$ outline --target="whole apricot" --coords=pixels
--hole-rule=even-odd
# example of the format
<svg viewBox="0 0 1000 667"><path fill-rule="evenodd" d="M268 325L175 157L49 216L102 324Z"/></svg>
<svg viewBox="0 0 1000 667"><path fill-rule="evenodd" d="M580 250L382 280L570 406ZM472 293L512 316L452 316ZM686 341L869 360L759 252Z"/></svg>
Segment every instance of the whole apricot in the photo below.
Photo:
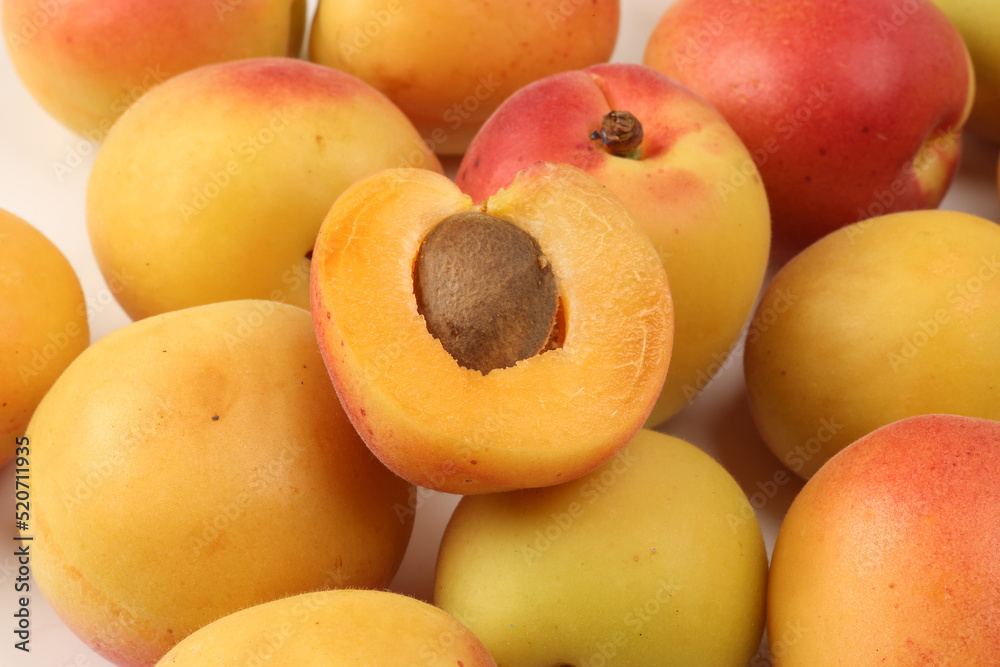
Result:
<svg viewBox="0 0 1000 667"><path fill-rule="evenodd" d="M33 575L57 614L90 648L119 665L152 665L185 636L220 617L258 603L318 589L347 587L380 588L389 584L404 554L412 527L412 517L397 510L408 506L411 488L373 458L341 409L320 356L307 310L268 301L233 301L177 311L139 321L109 334L76 359L42 401L29 426L33 519L30 525Z"/></svg>
<svg viewBox="0 0 1000 667"><path fill-rule="evenodd" d="M17 438L22 435L37 405L64 369L88 346L90 338L86 307L80 283L72 267L56 246L30 224L8 212L0 209L0 344L0 466L13 456Z"/></svg>
<svg viewBox="0 0 1000 667"><path fill-rule="evenodd" d="M430 667L497 667L485 647L462 623L437 607L410 597L387 591L353 590L333 590L307 593L270 602L237 612L211 623L180 642L158 663L156 667L223 667L265 664L269 667L339 667L404 665L415 664Z"/></svg>

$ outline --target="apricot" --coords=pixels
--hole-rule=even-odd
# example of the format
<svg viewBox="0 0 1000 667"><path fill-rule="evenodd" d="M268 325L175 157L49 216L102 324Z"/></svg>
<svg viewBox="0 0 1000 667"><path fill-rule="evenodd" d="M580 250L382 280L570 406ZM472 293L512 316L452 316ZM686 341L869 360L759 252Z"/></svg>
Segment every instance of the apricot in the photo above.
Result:
<svg viewBox="0 0 1000 667"><path fill-rule="evenodd" d="M234 301L176 311L137 322L111 333L82 354L57 381L38 408L27 430L32 452L32 568L39 586L61 620L95 651L119 665L152 665L186 635L225 615L257 603L323 588L388 586L400 563L412 528L410 517L395 510L407 506L412 488L373 458L341 409L321 359L307 310L268 301Z"/></svg>
<svg viewBox="0 0 1000 667"><path fill-rule="evenodd" d="M410 597L386 591L334 590L307 593L270 602L237 612L211 623L180 642L158 663L156 667L217 667L262 664L272 667L351 667L359 665L381 666L418 664L430 667L497 667L485 647L464 625L441 609Z"/></svg>
<svg viewBox="0 0 1000 667"><path fill-rule="evenodd" d="M749 502L734 479L713 459L692 444L645 429L605 464L578 480L555 486L462 498L448 523L438 555L434 600L443 609L466 621L504 667L613 665L700 666L747 665L757 649L764 629L767 558L763 537Z"/></svg>
<svg viewBox="0 0 1000 667"><path fill-rule="evenodd" d="M56 246L30 224L0 208L0 343L0 466L14 455L16 438L22 436L34 410L61 373L89 344L90 338L86 307L79 279L68 261Z"/></svg>
<svg viewBox="0 0 1000 667"><path fill-rule="evenodd" d="M104 277L125 276L115 298L133 319L203 304L236 299L268 299L308 308L309 256L321 223L336 197L355 180L376 170L403 164L441 171L440 164L399 109L372 87L344 73L294 59L259 58L202 67L168 80L143 97L113 128L97 155L87 187L87 225L94 253Z"/></svg>
<svg viewBox="0 0 1000 667"><path fill-rule="evenodd" d="M320 0L309 41L310 60L354 74L384 93L404 111L437 154L461 155L483 122L509 95L538 78L607 61L611 57L618 36L620 0L519 0L464 2L436 0L413 5L403 0L357 0L350 2Z"/></svg>
<svg viewBox="0 0 1000 667"><path fill-rule="evenodd" d="M173 0L148 0L138 3L128 0L2 0L3 29L10 57L23 83L41 106L62 124L93 141L101 141L122 113L150 89L177 75L203 65L246 58L272 56L297 56L302 45L306 17L306 0L218 0L214 2L177 2Z"/></svg>
<svg viewBox="0 0 1000 667"><path fill-rule="evenodd" d="M334 204L319 234L313 256L312 310L321 350L346 411L371 450L396 473L423 487L466 494L542 486L574 479L600 465L637 433L654 403L666 374L672 344L673 312L666 275L653 246L621 202L599 182L574 166L538 163L521 172L510 186L477 206L447 178L424 170L386 170L354 183ZM459 360L429 328L432 318L422 313L414 270L422 250L426 253L441 222L456 215L496 219L531 236L529 247L516 262L497 248L512 245L476 236L459 241L455 254L465 254L466 274L481 268L480 282L459 281L458 272L445 267L443 279L450 292L442 320L460 341L470 337L489 348L506 329L515 340L528 333L524 348L497 365ZM551 320L552 300L545 292L527 311L512 308L511 326L467 330L461 320L494 283L521 295L550 271L558 290L555 324ZM486 299L475 319L488 324L498 313ZM550 337L540 354L533 351ZM530 278L517 277L522 268Z"/></svg>
<svg viewBox="0 0 1000 667"><path fill-rule="evenodd" d="M762 324L749 334L743 359L751 413L763 439L778 458L806 480L837 452L874 429L916 414L944 413L1000 420L1000 227L989 220L954 211L914 211L873 218L835 231L800 253L776 274L762 296L754 320Z"/></svg>
<svg viewBox="0 0 1000 667"><path fill-rule="evenodd" d="M824 665L996 665L1000 652L1000 570L998 520L1000 509L1000 421L937 414L906 418L873 431L834 456L801 490L784 519L774 548L768 590L768 635L775 666Z"/></svg>
<svg viewBox="0 0 1000 667"><path fill-rule="evenodd" d="M474 138L459 167L455 183L478 202L507 186L517 172L537 160L567 163L582 168L602 182L622 200L650 238L666 270L677 315L672 360L665 386L645 425L655 427L691 404L734 351L763 284L770 248L770 215L764 187L750 153L719 113L698 95L662 74L636 64L611 63L550 76L521 89L505 101Z"/></svg>

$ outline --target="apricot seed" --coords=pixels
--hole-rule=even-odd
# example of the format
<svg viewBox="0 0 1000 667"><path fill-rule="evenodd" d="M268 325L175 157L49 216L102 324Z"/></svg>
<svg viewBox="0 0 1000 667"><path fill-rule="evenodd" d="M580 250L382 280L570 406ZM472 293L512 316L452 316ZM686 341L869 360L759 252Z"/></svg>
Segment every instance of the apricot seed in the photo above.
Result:
<svg viewBox="0 0 1000 667"><path fill-rule="evenodd" d="M556 279L550 263L534 237L513 223L479 211L471 210L448 216L428 233L421 244L414 270L414 289L419 313L425 318L428 330L461 366L486 374L495 369L509 367L546 350L554 339L559 299Z"/></svg>

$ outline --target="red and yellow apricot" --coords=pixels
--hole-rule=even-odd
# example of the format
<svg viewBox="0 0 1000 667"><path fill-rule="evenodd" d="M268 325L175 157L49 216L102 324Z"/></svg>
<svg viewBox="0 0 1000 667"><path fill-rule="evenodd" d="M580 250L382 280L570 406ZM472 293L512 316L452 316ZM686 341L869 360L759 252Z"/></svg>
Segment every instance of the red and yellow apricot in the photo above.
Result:
<svg viewBox="0 0 1000 667"><path fill-rule="evenodd" d="M997 522L1000 510L1000 422L941 414L913 417L882 427L858 440L830 460L805 486L792 504L781 527L773 553L768 589L768 634L775 666L842 664L870 664L876 657L883 665L993 665L1000 654L1000 568Z"/></svg>
<svg viewBox="0 0 1000 667"><path fill-rule="evenodd" d="M705 100L657 71L637 65L609 64L550 76L521 89L506 101L476 135L459 168L456 184L479 202L510 183L516 173L538 159L579 166L610 188L626 205L649 236L666 269L677 314L673 358L663 391L646 424L654 427L687 406L721 368L740 335L762 285L770 250L770 216L765 190L750 153L724 119ZM632 145L613 146L599 140L604 119L623 111L640 130Z"/></svg>
<svg viewBox="0 0 1000 667"><path fill-rule="evenodd" d="M102 140L119 116L146 92L169 78L203 65L239 59L272 56L297 56L302 44L306 15L305 0L219 0L215 2L177 2L173 0L148 0L138 3L126 0L2 0L3 29L11 59L24 84L44 109L66 126L96 142Z"/></svg>
<svg viewBox="0 0 1000 667"><path fill-rule="evenodd" d="M599 466L627 442L645 421L662 386L672 350L673 312L666 275L654 248L622 203L596 180L575 167L538 162L519 174L512 184L478 206L445 177L424 170L389 169L357 182L338 199L322 227L313 256L312 310L322 352L344 407L369 447L388 467L412 482L439 490L468 494L548 485L576 478ZM440 260L435 275L424 276L418 262L422 248L443 222L458 215L499 229L496 236L478 226L445 240L455 251ZM500 361L486 363L453 346L448 331L460 341L477 336L475 348L494 345ZM520 295L537 288L533 310L491 298L516 289ZM527 235L526 246L514 251L508 236ZM446 333L436 337L429 328L439 318ZM543 286L548 272L554 276L555 292ZM523 269L535 277L525 280L517 274ZM440 318L428 311L444 309Z"/></svg>

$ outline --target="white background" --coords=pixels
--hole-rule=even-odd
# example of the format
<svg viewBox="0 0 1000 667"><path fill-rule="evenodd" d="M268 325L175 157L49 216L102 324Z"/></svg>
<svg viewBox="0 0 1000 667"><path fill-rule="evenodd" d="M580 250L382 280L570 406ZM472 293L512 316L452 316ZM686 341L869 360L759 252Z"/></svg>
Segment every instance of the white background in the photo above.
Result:
<svg viewBox="0 0 1000 667"><path fill-rule="evenodd" d="M85 189L96 146L64 129L35 103L17 78L5 49L0 56L0 206L35 225L64 252L81 280L87 302L96 312L90 323L93 342L131 321L112 299L94 260L88 241L84 213ZM782 471L791 479L757 511L770 555L780 521L802 483L767 450L754 429L746 402L741 359L736 358L691 406L660 429L696 444L724 464L750 497ZM16 542L0 548L0 665L41 667L100 666L112 664L95 655L60 622L32 582L31 604L32 631L30 656L13 649L16 602L14 587L17 567L13 554ZM391 589L426 599L431 597L434 566L439 539L458 497L432 493L418 513L412 542ZM961 172L941 208L967 211L1000 222L996 177L998 149L967 136ZM622 0L622 23L614 61L640 63L647 38L670 0ZM13 466L3 468L0 494L0 525L13 537ZM71 154L83 155L81 163L59 179L52 164L66 161ZM452 159L444 164L453 175L458 163Z"/></svg>

